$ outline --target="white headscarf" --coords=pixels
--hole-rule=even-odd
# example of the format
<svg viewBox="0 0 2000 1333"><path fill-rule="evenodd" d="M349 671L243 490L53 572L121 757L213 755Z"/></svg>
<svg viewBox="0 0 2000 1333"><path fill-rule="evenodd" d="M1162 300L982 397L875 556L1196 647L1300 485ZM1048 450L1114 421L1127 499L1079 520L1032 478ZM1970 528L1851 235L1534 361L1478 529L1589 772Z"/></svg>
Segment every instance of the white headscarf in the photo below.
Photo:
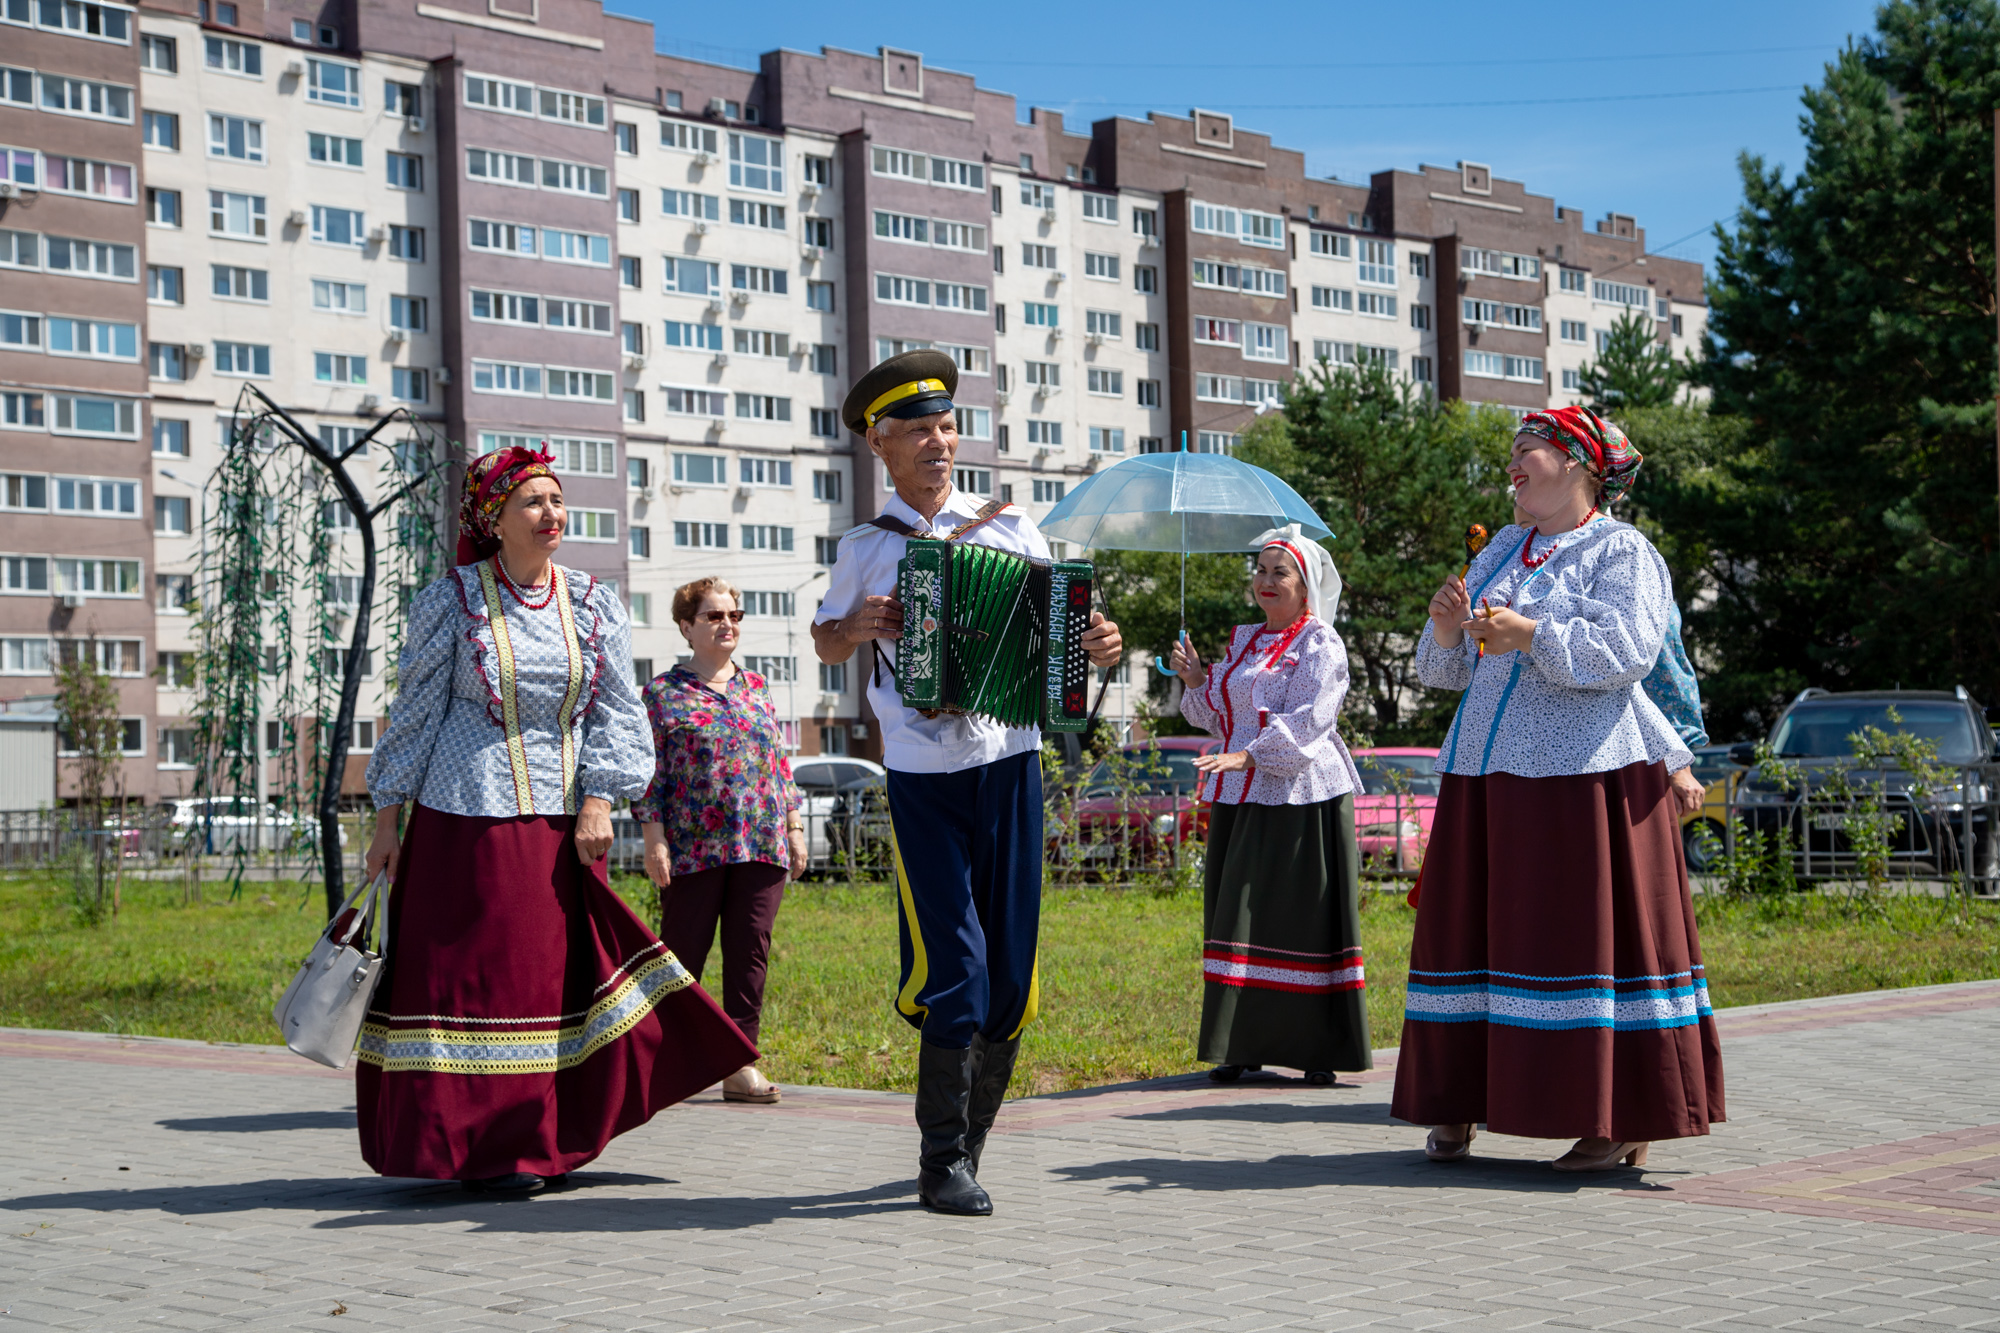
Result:
<svg viewBox="0 0 2000 1333"><path fill-rule="evenodd" d="M1260 551L1275 546L1286 551L1298 566L1305 586L1308 610L1313 615L1330 623L1336 612L1343 585L1332 558L1317 542L1305 538L1299 524L1294 523L1264 532L1255 541Z"/></svg>

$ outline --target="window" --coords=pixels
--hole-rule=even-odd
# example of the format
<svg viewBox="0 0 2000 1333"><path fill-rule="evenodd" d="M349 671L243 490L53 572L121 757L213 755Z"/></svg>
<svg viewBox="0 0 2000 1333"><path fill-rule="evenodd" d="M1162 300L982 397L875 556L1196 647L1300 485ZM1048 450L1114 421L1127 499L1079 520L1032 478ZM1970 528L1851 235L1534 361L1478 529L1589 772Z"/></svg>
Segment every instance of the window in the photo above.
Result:
<svg viewBox="0 0 2000 1333"><path fill-rule="evenodd" d="M1411 328L1428 331L1431 327L1431 308L1428 304L1414 303L1409 306L1409 316Z"/></svg>
<svg viewBox="0 0 2000 1333"><path fill-rule="evenodd" d="M832 409L813 408L809 410L810 432L813 436L823 438L838 438L840 425L837 412Z"/></svg>
<svg viewBox="0 0 2000 1333"><path fill-rule="evenodd" d="M541 87L539 91L539 113L541 118L600 128L606 124L606 104L602 98Z"/></svg>
<svg viewBox="0 0 2000 1333"><path fill-rule="evenodd" d="M1461 273L1488 275L1521 280L1539 281L1541 277L1541 260L1536 257L1491 250L1466 247L1460 251Z"/></svg>
<svg viewBox="0 0 2000 1333"><path fill-rule="evenodd" d="M1026 267L1034 268L1053 269L1057 266L1057 252L1054 246L1023 242L1022 247L1022 264Z"/></svg>
<svg viewBox="0 0 2000 1333"><path fill-rule="evenodd" d="M1049 449L1059 449L1063 443L1061 422L1031 420L1027 421L1027 443Z"/></svg>
<svg viewBox="0 0 2000 1333"><path fill-rule="evenodd" d="M13 675L46 675L50 673L49 640L41 637L7 637L0 640L0 674Z"/></svg>
<svg viewBox="0 0 2000 1333"><path fill-rule="evenodd" d="M1311 304L1314 308L1332 311L1352 312L1354 308L1354 294L1348 290L1322 286L1312 286L1311 291Z"/></svg>
<svg viewBox="0 0 2000 1333"><path fill-rule="evenodd" d="M734 188L777 193L783 193L783 141L738 133L729 133L729 184Z"/></svg>
<svg viewBox="0 0 2000 1333"><path fill-rule="evenodd" d="M1230 454L1240 442L1241 436L1231 433L1208 431L1199 431L1196 435L1196 452L1207 453Z"/></svg>
<svg viewBox="0 0 2000 1333"><path fill-rule="evenodd" d="M170 151L178 151L180 147L179 117L173 113L149 111L142 114L142 138L145 146Z"/></svg>
<svg viewBox="0 0 2000 1333"><path fill-rule="evenodd" d="M307 100L337 106L358 108L362 105L359 67L329 60L308 58L307 63Z"/></svg>
<svg viewBox="0 0 2000 1333"><path fill-rule="evenodd" d="M121 201L131 201L134 197L134 169L128 165L101 162L85 159L43 155L45 173L44 188L52 192L74 194ZM32 153L14 152L11 156L12 166L11 178L20 180L22 158L32 159ZM8 159L9 153L0 150L0 163Z"/></svg>
<svg viewBox="0 0 2000 1333"><path fill-rule="evenodd" d="M38 269L41 264L41 252L40 237L35 233L31 232L0 229L0 266L25 269Z"/></svg>
<svg viewBox="0 0 2000 1333"><path fill-rule="evenodd" d="M693 259L676 259L669 256L663 258L664 291L693 295L707 295L720 293L719 265L713 262Z"/></svg>
<svg viewBox="0 0 2000 1333"><path fill-rule="evenodd" d="M1316 230L1310 233L1310 253L1332 258L1346 259L1351 258L1351 238L1347 235L1331 232Z"/></svg>
<svg viewBox="0 0 2000 1333"><path fill-rule="evenodd" d="M1424 253L1412 252L1409 256L1409 268L1411 276L1418 278L1428 278L1430 274L1430 256Z"/></svg>
<svg viewBox="0 0 2000 1333"><path fill-rule="evenodd" d="M270 373L270 349L268 345L218 341L214 345L215 374L245 377L268 377Z"/></svg>
<svg viewBox="0 0 2000 1333"><path fill-rule="evenodd" d="M730 221L732 225L756 227L771 230L785 230L787 226L785 205L731 198L730 202Z"/></svg>
<svg viewBox="0 0 2000 1333"><path fill-rule="evenodd" d="M1060 364L1027 360L1024 364L1023 382L1039 390L1056 389L1060 387Z"/></svg>
<svg viewBox="0 0 2000 1333"><path fill-rule="evenodd" d="M312 302L315 309L327 310L345 314L363 314L366 310L366 290L363 284L320 279L313 279L312 284Z"/></svg>
<svg viewBox="0 0 2000 1333"><path fill-rule="evenodd" d="M264 302L268 300L268 275L265 270L212 264L211 294L222 299Z"/></svg>
<svg viewBox="0 0 2000 1333"><path fill-rule="evenodd" d="M404 295L391 295L389 322L391 327L414 332L427 330L427 298Z"/></svg>
<svg viewBox="0 0 2000 1333"><path fill-rule="evenodd" d="M140 582L140 563L136 560L73 558L56 558L54 562L54 591L91 593L109 597L138 597Z"/></svg>
<svg viewBox="0 0 2000 1333"><path fill-rule="evenodd" d="M1371 364L1381 366L1392 372L1398 368L1399 356L1398 349L1361 344L1355 348L1356 364Z"/></svg>
<svg viewBox="0 0 2000 1333"><path fill-rule="evenodd" d="M364 356L325 352L314 352L314 378L319 382L358 385L366 383L367 360Z"/></svg>
<svg viewBox="0 0 2000 1333"><path fill-rule="evenodd" d="M923 181L928 177L926 158L922 155L900 150L878 147L872 149L872 161L874 174Z"/></svg>
<svg viewBox="0 0 2000 1333"><path fill-rule="evenodd" d="M552 398L584 399L606 403L615 402L614 377L608 373L551 366L547 368L547 395Z"/></svg>
<svg viewBox="0 0 2000 1333"><path fill-rule="evenodd" d="M605 235L545 228L542 235L544 258L555 261L605 267L610 265L610 237Z"/></svg>
<svg viewBox="0 0 2000 1333"><path fill-rule="evenodd" d="M788 276L785 270L755 266L731 264L731 286L732 290L771 294L786 294Z"/></svg>
<svg viewBox="0 0 2000 1333"><path fill-rule="evenodd" d="M185 614L194 599L193 578L187 574L159 574L155 580L155 609L163 612ZM46 587L45 577L42 586Z"/></svg>
<svg viewBox="0 0 2000 1333"><path fill-rule="evenodd" d="M179 228L181 224L181 196L179 191L154 188L148 188L146 193L147 211L147 220L150 225Z"/></svg>
<svg viewBox="0 0 2000 1333"><path fill-rule="evenodd" d="M261 47L250 43L212 36L204 36L205 67L209 69L246 78L261 79Z"/></svg>
<svg viewBox="0 0 2000 1333"><path fill-rule="evenodd" d="M387 174L387 184L392 188L413 191L423 190L422 175L422 158L417 155L390 152L385 155Z"/></svg>
<svg viewBox="0 0 2000 1333"><path fill-rule="evenodd" d="M191 500L186 497L156 496L153 502L155 532L164 535L187 535L191 530Z"/></svg>
<svg viewBox="0 0 2000 1333"><path fill-rule="evenodd" d="M421 227L414 227L391 223L388 229L387 253L390 258L420 263L425 258L425 230Z"/></svg>
<svg viewBox="0 0 2000 1333"><path fill-rule="evenodd" d="M1644 310L1653 303L1648 287L1600 281L1593 281L1592 286L1592 299L1599 303L1615 304L1634 309Z"/></svg>
<svg viewBox="0 0 2000 1333"><path fill-rule="evenodd" d="M1161 381L1154 379L1141 379L1136 382L1136 403L1142 407L1157 408L1162 405L1161 390Z"/></svg>
<svg viewBox="0 0 2000 1333"><path fill-rule="evenodd" d="M385 82L385 112L390 115L408 118L421 116L423 103L421 85L392 81Z"/></svg>
<svg viewBox="0 0 2000 1333"><path fill-rule="evenodd" d="M181 420L165 419L155 416L151 422L152 454L171 457L188 457L188 422Z"/></svg>
<svg viewBox="0 0 2000 1333"><path fill-rule="evenodd" d="M1092 367L1087 370L1087 388L1089 393L1101 396L1122 397L1123 389L1123 371L1112 369L1103 369Z"/></svg>
<svg viewBox="0 0 2000 1333"><path fill-rule="evenodd" d="M138 435L136 403L132 400L85 394L52 394L47 397L53 409L53 418L50 428L54 433L136 439ZM24 416L31 414L41 395L27 394L9 394L5 412L11 419L18 401ZM21 424L40 424L31 420Z"/></svg>
<svg viewBox="0 0 2000 1333"><path fill-rule="evenodd" d="M1081 195L1081 210L1083 218L1087 220L1115 225L1117 220L1117 200L1116 195L1085 193Z"/></svg>
<svg viewBox="0 0 2000 1333"><path fill-rule="evenodd" d="M310 161L359 169L362 165L362 143L360 139L317 133L308 133L308 156Z"/></svg>
<svg viewBox="0 0 2000 1333"><path fill-rule="evenodd" d="M659 124L661 146L686 152L715 154L718 146L717 132L713 129L682 121L662 119ZM669 107L675 106L678 95L669 93Z"/></svg>
<svg viewBox="0 0 2000 1333"><path fill-rule="evenodd" d="M209 114L208 155L213 157L260 163L264 162L263 130L261 121L232 116Z"/></svg>
<svg viewBox="0 0 2000 1333"><path fill-rule="evenodd" d="M1675 337L1683 337L1683 315L1676 313L1671 316L1671 335Z"/></svg>
<svg viewBox="0 0 2000 1333"><path fill-rule="evenodd" d="M1564 369L1561 373L1561 386L1564 391L1571 392L1581 392L1581 373L1579 369Z"/></svg>
<svg viewBox="0 0 2000 1333"><path fill-rule="evenodd" d="M1158 290L1157 268L1149 265L1133 265L1135 291L1146 294L1156 294Z"/></svg>
<svg viewBox="0 0 2000 1333"><path fill-rule="evenodd" d="M605 169L588 164L546 159L542 159L540 177L542 189L584 195L597 198L608 198L608 177Z"/></svg>
<svg viewBox="0 0 2000 1333"><path fill-rule="evenodd" d="M1063 500L1066 490L1066 484L1061 481L1034 480L1032 484L1032 498L1035 503L1055 503Z"/></svg>
<svg viewBox="0 0 2000 1333"><path fill-rule="evenodd" d="M472 360L473 389L478 392L527 396L542 396L543 368L538 365L496 361Z"/></svg>
<svg viewBox="0 0 2000 1333"><path fill-rule="evenodd" d="M1120 257L1114 254L1086 252L1084 258L1084 271L1086 278L1115 282L1120 280Z"/></svg>
<svg viewBox="0 0 2000 1333"><path fill-rule="evenodd" d="M51 273L130 282L136 278L136 247L132 246L54 236L46 239L47 268Z"/></svg>
<svg viewBox="0 0 2000 1333"><path fill-rule="evenodd" d="M1192 320L1194 341L1200 343L1241 347L1243 339L1242 334L1243 326L1240 321L1210 317L1197 317Z"/></svg>
<svg viewBox="0 0 2000 1333"><path fill-rule="evenodd" d="M175 38L142 33L140 47L140 62L142 68L158 73L172 75L177 73L177 44Z"/></svg>
<svg viewBox="0 0 2000 1333"><path fill-rule="evenodd" d="M843 474L837 471L816 471L813 475L813 497L817 502L838 503L842 498L842 489Z"/></svg>
<svg viewBox="0 0 2000 1333"><path fill-rule="evenodd" d="M1394 287L1398 283L1395 266L1394 243L1385 241L1363 240L1360 246L1361 253L1357 271L1357 280L1364 284Z"/></svg>
<svg viewBox="0 0 2000 1333"><path fill-rule="evenodd" d="M1365 292L1357 293L1357 313L1365 316L1381 318L1395 318L1397 311L1397 299L1393 294Z"/></svg>
<svg viewBox="0 0 2000 1333"><path fill-rule="evenodd" d="M620 286L629 289L639 289L642 281L642 266L640 258L636 256L621 256L618 263Z"/></svg>
<svg viewBox="0 0 2000 1333"><path fill-rule="evenodd" d="M310 235L314 242L331 245L359 247L365 244L365 220L360 211L313 204L311 208Z"/></svg>
<svg viewBox="0 0 2000 1333"><path fill-rule="evenodd" d="M537 236L535 227L516 224L488 221L474 218L469 221L469 246L473 249L532 256L537 253Z"/></svg>
<svg viewBox="0 0 2000 1333"><path fill-rule="evenodd" d="M719 219L719 200L717 196L684 190L662 188L661 193L661 206L664 214L670 216L683 216L704 221L714 221Z"/></svg>
<svg viewBox="0 0 2000 1333"><path fill-rule="evenodd" d="M535 188L536 182L535 159L530 156L470 147L467 151L467 176L493 183L523 188Z"/></svg>
<svg viewBox="0 0 2000 1333"><path fill-rule="evenodd" d="M738 328L733 331L733 348L736 353L760 357L783 358L789 355L789 338L787 334Z"/></svg>
<svg viewBox="0 0 2000 1333"><path fill-rule="evenodd" d="M740 549L791 553L794 548L794 528L781 526L745 524L740 527Z"/></svg>
<svg viewBox="0 0 2000 1333"><path fill-rule="evenodd" d="M569 508L568 513L569 522L566 535L570 540L589 543L614 543L617 539L617 513L611 510Z"/></svg>
<svg viewBox="0 0 2000 1333"><path fill-rule="evenodd" d="M824 188L831 185L832 159L828 157L806 155L802 160L802 176L807 183L816 184Z"/></svg>
<svg viewBox="0 0 2000 1333"><path fill-rule="evenodd" d="M1235 237L1239 230L1236 210L1195 201L1190 208L1190 229L1199 233Z"/></svg>
<svg viewBox="0 0 2000 1333"><path fill-rule="evenodd" d="M619 335L621 348L628 356L643 357L645 353L645 342L643 325L635 322L621 322Z"/></svg>
<svg viewBox="0 0 2000 1333"><path fill-rule="evenodd" d="M726 415L726 395L719 391L668 386L662 386L666 411L671 414L720 418Z"/></svg>
<svg viewBox="0 0 2000 1333"><path fill-rule="evenodd" d="M1203 401L1238 403L1243 402L1243 380L1237 377L1208 374L1202 374L1195 377L1195 391L1197 399Z"/></svg>
<svg viewBox="0 0 2000 1333"><path fill-rule="evenodd" d="M638 151L638 128L636 124L625 122L615 122L614 127L614 141L616 149L619 153L627 155L636 155Z"/></svg>
<svg viewBox="0 0 2000 1333"><path fill-rule="evenodd" d="M705 324L682 321L665 321L664 326L664 346L714 352L722 351L722 328L718 325Z"/></svg>
<svg viewBox="0 0 2000 1333"><path fill-rule="evenodd" d="M1508 356L1504 358L1503 372L1505 377L1510 380L1538 383L1544 382L1543 360L1539 358Z"/></svg>
<svg viewBox="0 0 2000 1333"><path fill-rule="evenodd" d="M428 370L404 367L394 367L391 371L391 396L402 401L421 403L428 402Z"/></svg>
<svg viewBox="0 0 2000 1333"><path fill-rule="evenodd" d="M48 477L36 474L7 474L0 477L0 508L12 510L44 511L48 509Z"/></svg>
<svg viewBox="0 0 2000 1333"><path fill-rule="evenodd" d="M806 304L808 309L824 313L833 313L835 308L835 298L834 283L829 281L810 281L806 282Z"/></svg>
<svg viewBox="0 0 2000 1333"><path fill-rule="evenodd" d="M53 477L54 512L112 517L136 517L138 512L138 486L137 482L98 478Z"/></svg>
<svg viewBox="0 0 2000 1333"><path fill-rule="evenodd" d="M148 345L149 378L166 381L183 382L188 378L185 346L178 344L166 344L154 342Z"/></svg>
<svg viewBox="0 0 2000 1333"><path fill-rule="evenodd" d="M1505 358L1501 354L1477 349L1468 349L1465 355L1465 371L1468 376L1491 378L1505 378Z"/></svg>
<svg viewBox="0 0 2000 1333"><path fill-rule="evenodd" d="M1413 381L1428 383L1434 380L1434 370L1432 358L1425 356L1413 356L1410 360L1409 374Z"/></svg>
<svg viewBox="0 0 2000 1333"><path fill-rule="evenodd" d="M1543 328L1541 307L1464 298L1462 304L1463 319L1469 325L1496 326L1538 332ZM1564 320L1564 324L1574 324L1581 340L1582 324Z"/></svg>
<svg viewBox="0 0 2000 1333"><path fill-rule="evenodd" d="M1289 358L1287 332L1284 326L1258 323L1246 323L1243 327L1244 334L1243 353L1247 359L1271 361L1283 361Z"/></svg>
<svg viewBox="0 0 2000 1333"><path fill-rule="evenodd" d="M37 316L8 312L0 312L0 347L35 349L43 346L42 319Z"/></svg>
<svg viewBox="0 0 2000 1333"><path fill-rule="evenodd" d="M265 197L210 190L210 230L212 234L249 239L264 239L267 234ZM316 233L322 210L316 207L314 213ZM346 210L333 210L345 214Z"/></svg>
<svg viewBox="0 0 2000 1333"><path fill-rule="evenodd" d="M735 415L739 418L787 422L791 420L791 401L788 397L742 393L735 393Z"/></svg>
<svg viewBox="0 0 2000 1333"><path fill-rule="evenodd" d="M1118 312L1110 311L1086 310L1086 333L1100 338L1117 339L1122 337L1122 315Z"/></svg>
<svg viewBox="0 0 2000 1333"><path fill-rule="evenodd" d="M1059 326L1059 307L1052 303L1023 302L1023 322L1025 326L1054 328Z"/></svg>
<svg viewBox="0 0 2000 1333"><path fill-rule="evenodd" d="M619 221L626 223L638 223L640 219L640 193L635 189L621 188L616 191L616 204Z"/></svg>
<svg viewBox="0 0 2000 1333"><path fill-rule="evenodd" d="M1125 449L1125 438L1123 428L1089 427L1089 448L1092 453L1123 453Z"/></svg>
<svg viewBox="0 0 2000 1333"><path fill-rule="evenodd" d="M138 325L51 315L47 320L47 350L50 354L109 360L138 361Z"/></svg>
<svg viewBox="0 0 2000 1333"><path fill-rule="evenodd" d="M816 536L814 540L815 562L823 566L831 566L836 563L840 538L831 536Z"/></svg>
<svg viewBox="0 0 2000 1333"><path fill-rule="evenodd" d="M602 334L611 333L611 308L605 304L549 298L543 302L547 327Z"/></svg>
<svg viewBox="0 0 2000 1333"><path fill-rule="evenodd" d="M956 428L962 439L985 440L992 438L991 409L979 407L956 407L954 411Z"/></svg>

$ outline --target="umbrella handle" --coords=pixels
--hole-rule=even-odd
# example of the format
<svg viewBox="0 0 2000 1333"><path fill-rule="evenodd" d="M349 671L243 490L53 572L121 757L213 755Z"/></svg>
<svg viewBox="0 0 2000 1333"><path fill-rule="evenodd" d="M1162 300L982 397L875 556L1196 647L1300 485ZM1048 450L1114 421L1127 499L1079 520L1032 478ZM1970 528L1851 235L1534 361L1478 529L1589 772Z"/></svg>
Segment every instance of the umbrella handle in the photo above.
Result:
<svg viewBox="0 0 2000 1333"><path fill-rule="evenodd" d="M1170 664L1168 658L1155 657L1155 669L1164 676L1173 676L1177 674ZM1183 628L1178 643L1185 643L1187 639L1186 632Z"/></svg>

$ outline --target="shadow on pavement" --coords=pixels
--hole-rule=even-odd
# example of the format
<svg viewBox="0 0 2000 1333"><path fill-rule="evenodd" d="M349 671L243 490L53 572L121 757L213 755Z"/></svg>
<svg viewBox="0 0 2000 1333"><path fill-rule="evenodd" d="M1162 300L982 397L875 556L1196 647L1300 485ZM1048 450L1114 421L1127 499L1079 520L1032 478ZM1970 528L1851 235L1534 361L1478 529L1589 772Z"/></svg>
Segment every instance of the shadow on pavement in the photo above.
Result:
<svg viewBox="0 0 2000 1333"><path fill-rule="evenodd" d="M1646 1189L1639 1169L1622 1169L1585 1175L1556 1173L1544 1161L1476 1157L1453 1164L1430 1163L1415 1146L1409 1151L1378 1151L1323 1155L1284 1155L1261 1161L1143 1158L1053 1168L1053 1173L1069 1181L1116 1181L1114 1192L1136 1192L1163 1189L1222 1192L1319 1188L1330 1186L1403 1187L1429 1189L1484 1189L1534 1195L1567 1195L1594 1189Z"/></svg>
<svg viewBox="0 0 2000 1333"><path fill-rule="evenodd" d="M223 1133L242 1133L316 1129L356 1130L357 1126L355 1110L341 1111L308 1111L171 1119L155 1122L161 1127L177 1131Z"/></svg>
<svg viewBox="0 0 2000 1333"><path fill-rule="evenodd" d="M1388 1106L1385 1102L1308 1104L1270 1101L1245 1101L1178 1107L1158 1111L1129 1113L1118 1116L1119 1120L1135 1122L1224 1121L1261 1124L1312 1123L1376 1125L1402 1125L1390 1116Z"/></svg>
<svg viewBox="0 0 2000 1333"><path fill-rule="evenodd" d="M783 1218L836 1218L918 1207L912 1181L824 1195L702 1198L591 1198L593 1189L672 1185L677 1181L645 1175L588 1171L573 1174L563 1186L525 1200L492 1199L467 1194L455 1182L352 1178L269 1180L227 1184L88 1190L0 1199L0 1209L22 1212L60 1209L105 1212L158 1211L185 1217L269 1210L343 1214L314 1222L316 1228L340 1229L444 1221L473 1222L476 1230L536 1232L552 1231L619 1232L737 1229L767 1224Z"/></svg>

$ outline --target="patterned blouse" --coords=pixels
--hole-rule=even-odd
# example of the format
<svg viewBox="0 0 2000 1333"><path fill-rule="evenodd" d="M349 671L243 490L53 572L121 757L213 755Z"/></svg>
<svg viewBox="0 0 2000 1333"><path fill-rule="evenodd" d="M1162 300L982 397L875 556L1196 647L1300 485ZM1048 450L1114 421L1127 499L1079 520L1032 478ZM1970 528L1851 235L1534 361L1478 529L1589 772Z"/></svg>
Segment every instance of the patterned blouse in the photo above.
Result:
<svg viewBox="0 0 2000 1333"><path fill-rule="evenodd" d="M587 573L555 566L556 586L530 593L543 601L525 606L485 561L452 570L419 593L412 604L390 720L367 763L366 782L376 808L413 800L440 812L472 816L575 815L584 796L598 796L614 804L643 790L651 769L642 707L624 664L630 660L630 629L617 594Z"/></svg>
<svg viewBox="0 0 2000 1333"><path fill-rule="evenodd" d="M1474 606L1508 607L1537 623L1528 649L1479 657L1469 634L1454 649L1438 646L1428 617L1418 642L1416 673L1425 686L1465 691L1441 749L1436 771L1470 775L1503 772L1527 778L1586 774L1664 760L1669 773L1692 762L1686 743L1641 685L1660 660L1674 603L1667 567L1652 543L1629 524L1602 516L1581 530L1534 541L1541 564L1531 568L1520 559L1531 532L1513 524L1501 530L1473 562L1466 581Z"/></svg>
<svg viewBox="0 0 2000 1333"><path fill-rule="evenodd" d="M1202 794L1222 804L1308 805L1331 799L1359 788L1358 776L1335 725L1350 682L1345 645L1330 624L1310 615L1289 630L1273 631L1262 624L1238 626L1222 661L1212 666L1203 689L1183 692L1180 708L1186 720L1223 739L1225 751L1249 753L1255 769L1203 778Z"/></svg>
<svg viewBox="0 0 2000 1333"><path fill-rule="evenodd" d="M656 766L651 784L632 806L632 816L643 823L662 823L676 876L733 864L757 862L788 865L786 824L800 803L765 678L740 667L719 691L682 664L655 678L641 693L655 738Z"/></svg>

